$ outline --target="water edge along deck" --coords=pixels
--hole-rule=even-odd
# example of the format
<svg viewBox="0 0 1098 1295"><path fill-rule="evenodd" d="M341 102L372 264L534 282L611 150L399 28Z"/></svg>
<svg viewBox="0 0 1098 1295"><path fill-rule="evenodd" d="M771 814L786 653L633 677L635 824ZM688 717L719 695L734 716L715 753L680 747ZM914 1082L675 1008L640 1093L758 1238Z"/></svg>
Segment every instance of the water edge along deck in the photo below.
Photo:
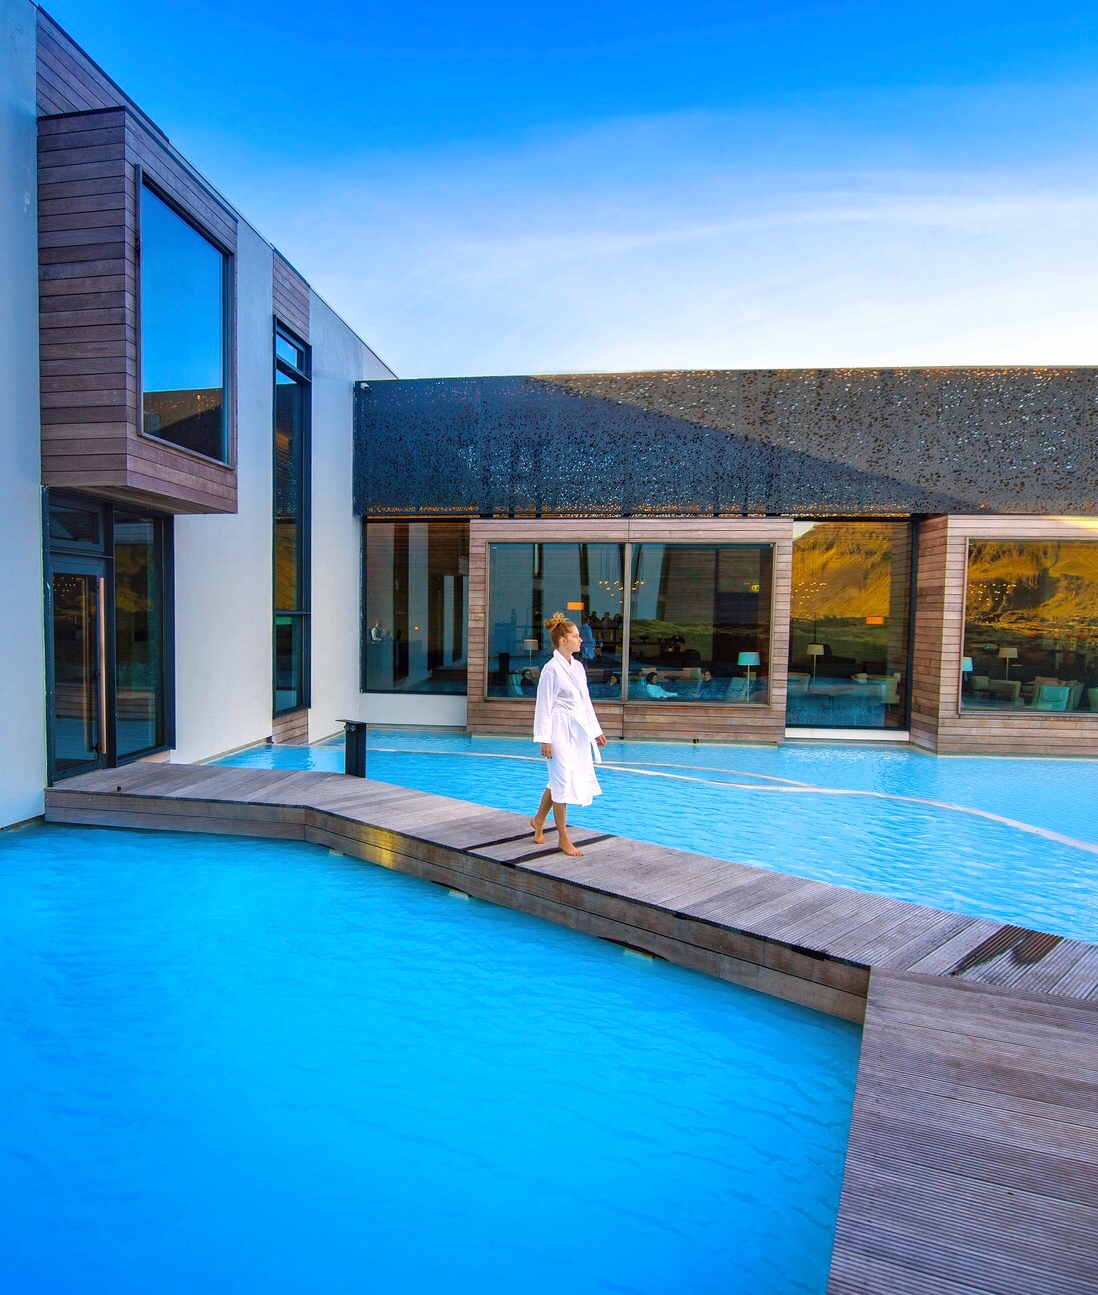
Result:
<svg viewBox="0 0 1098 1295"><path fill-rule="evenodd" d="M73 778L46 791L46 819L53 822L250 835L306 840L863 1024L863 1039L829 1288L834 1295L1084 1295L1098 1288L1098 946L665 847L576 829L581 859L535 843L523 816L347 775L205 766L137 764Z"/></svg>

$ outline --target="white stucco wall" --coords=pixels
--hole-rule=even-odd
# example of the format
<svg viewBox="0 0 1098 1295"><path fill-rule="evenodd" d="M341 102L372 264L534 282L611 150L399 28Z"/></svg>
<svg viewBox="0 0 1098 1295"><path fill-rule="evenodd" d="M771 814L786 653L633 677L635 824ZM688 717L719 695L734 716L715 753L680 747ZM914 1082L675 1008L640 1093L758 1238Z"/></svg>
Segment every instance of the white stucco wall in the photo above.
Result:
<svg viewBox="0 0 1098 1295"><path fill-rule="evenodd" d="M368 718L360 688L361 523L352 512L353 384L355 380L393 377L391 373L320 297L311 295L310 337L312 348L312 562L311 633L312 651L310 737L313 741L340 731L343 718Z"/></svg>
<svg viewBox="0 0 1098 1295"><path fill-rule="evenodd" d="M0 827L41 814L46 773L45 745L43 596L39 421L35 79L35 8L25 0L0 0L0 329L0 544L4 556L0 568L0 603L5 619L0 675Z"/></svg>
<svg viewBox="0 0 1098 1295"><path fill-rule="evenodd" d="M404 693L370 693L362 695L357 718L365 719L369 724L418 727L465 728L467 721L467 698L463 695L420 695Z"/></svg>
<svg viewBox="0 0 1098 1295"><path fill-rule="evenodd" d="M172 759L183 762L199 760L268 738L271 732L272 692L272 429L273 423L272 250L249 226L240 223L236 266L238 513L231 515L178 517L175 524L176 672L177 743Z"/></svg>

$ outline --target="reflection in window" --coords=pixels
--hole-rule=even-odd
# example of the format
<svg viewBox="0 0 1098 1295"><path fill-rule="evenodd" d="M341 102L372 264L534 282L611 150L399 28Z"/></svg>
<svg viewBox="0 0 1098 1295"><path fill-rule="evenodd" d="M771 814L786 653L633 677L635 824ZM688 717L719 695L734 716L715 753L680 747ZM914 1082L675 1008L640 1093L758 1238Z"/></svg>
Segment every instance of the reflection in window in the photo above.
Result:
<svg viewBox="0 0 1098 1295"><path fill-rule="evenodd" d="M95 505L84 508L69 502L58 502L51 499L48 516L49 542L65 547L85 546L98 550L102 544L102 520L99 506Z"/></svg>
<svg viewBox="0 0 1098 1295"><path fill-rule="evenodd" d="M583 640L581 655L587 668L591 698L622 698L623 586L623 546L619 544L491 544L489 563L488 652L487 696L492 697L534 696L540 667L552 657L552 644L543 623L556 611L562 611L580 626Z"/></svg>
<svg viewBox="0 0 1098 1295"><path fill-rule="evenodd" d="M119 759L164 745L163 702L163 601L158 531L160 524L152 519L116 513L114 525L114 555L116 754Z"/></svg>
<svg viewBox="0 0 1098 1295"><path fill-rule="evenodd" d="M910 579L910 528L907 522L824 522L794 524L787 724L816 727L869 728L904 728L906 702Z"/></svg>
<svg viewBox="0 0 1098 1295"><path fill-rule="evenodd" d="M1029 710L1053 713L1098 712L1098 542L971 540L969 546L961 699L964 709Z"/></svg>
<svg viewBox="0 0 1098 1295"><path fill-rule="evenodd" d="M634 547L629 635L628 699L639 701L665 700L739 704L766 704L769 693L769 648L772 589L772 547L768 545L679 545L641 544Z"/></svg>
<svg viewBox="0 0 1098 1295"><path fill-rule="evenodd" d="M364 688L369 691L465 694L467 685L467 647L469 527L467 523L404 523L372 522L366 526L365 581Z"/></svg>
<svg viewBox="0 0 1098 1295"><path fill-rule="evenodd" d="M309 484L309 348L283 335L280 325L275 337L274 499L274 599L275 621L274 664L274 713L278 714L309 706L309 630L308 549L310 499Z"/></svg>
<svg viewBox="0 0 1098 1295"><path fill-rule="evenodd" d="M97 763L103 751L100 681L100 582L95 575L75 572L55 572L52 579L52 627L53 703L50 717L53 761L56 777L81 772Z"/></svg>
<svg viewBox="0 0 1098 1295"><path fill-rule="evenodd" d="M308 704L305 699L304 686L306 663L304 637L305 623L303 618L276 614L274 633L274 713L278 714L297 709Z"/></svg>
<svg viewBox="0 0 1098 1295"><path fill-rule="evenodd" d="M226 256L147 187L141 187L140 302L143 432L219 461L227 461L225 378L225 298Z"/></svg>

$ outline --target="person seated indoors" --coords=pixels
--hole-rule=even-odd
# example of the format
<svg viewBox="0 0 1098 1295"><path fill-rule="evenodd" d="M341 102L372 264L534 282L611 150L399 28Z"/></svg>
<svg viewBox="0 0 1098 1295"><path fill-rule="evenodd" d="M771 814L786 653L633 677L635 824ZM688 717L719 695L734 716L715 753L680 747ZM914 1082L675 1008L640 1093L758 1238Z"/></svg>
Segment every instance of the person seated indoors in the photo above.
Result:
<svg viewBox="0 0 1098 1295"><path fill-rule="evenodd" d="M621 694L621 683L620 676L616 673L611 673L600 683L589 684L589 690L591 694L602 698L618 700Z"/></svg>
<svg viewBox="0 0 1098 1295"><path fill-rule="evenodd" d="M663 688L660 684L657 670L652 670L644 675L643 690L645 696L651 699L661 699L674 698L676 694Z"/></svg>
<svg viewBox="0 0 1098 1295"><path fill-rule="evenodd" d="M528 696L532 696L536 695L538 683L538 679L531 668L527 668L522 670L520 681L520 688L523 695Z"/></svg>
<svg viewBox="0 0 1098 1295"><path fill-rule="evenodd" d="M710 669L704 669L695 687L694 696L703 699L717 699L723 697L727 690L727 679L715 679Z"/></svg>

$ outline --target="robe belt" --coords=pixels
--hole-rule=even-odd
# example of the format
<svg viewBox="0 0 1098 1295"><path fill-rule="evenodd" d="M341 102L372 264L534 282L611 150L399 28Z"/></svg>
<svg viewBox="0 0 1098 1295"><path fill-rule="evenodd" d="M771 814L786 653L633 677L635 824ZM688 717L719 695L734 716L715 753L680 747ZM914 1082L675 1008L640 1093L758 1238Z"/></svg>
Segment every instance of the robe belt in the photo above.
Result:
<svg viewBox="0 0 1098 1295"><path fill-rule="evenodd" d="M564 714L580 728L588 738L592 748L594 763L602 763L601 754L596 739L599 734L591 725L583 711L566 704L562 704L563 699L559 695L555 709L560 713Z"/></svg>

